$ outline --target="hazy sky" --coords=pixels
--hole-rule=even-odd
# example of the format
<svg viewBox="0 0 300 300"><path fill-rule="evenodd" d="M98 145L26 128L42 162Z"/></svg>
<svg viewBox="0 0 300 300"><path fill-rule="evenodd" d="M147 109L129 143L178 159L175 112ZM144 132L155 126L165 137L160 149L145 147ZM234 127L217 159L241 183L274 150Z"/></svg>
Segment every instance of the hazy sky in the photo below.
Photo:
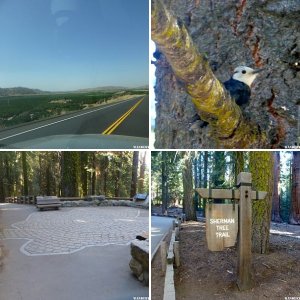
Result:
<svg viewBox="0 0 300 300"><path fill-rule="evenodd" d="M69 90L109 85L130 86L139 86L148 84L148 53L149 33L148 0L0 0L0 87L8 87L21 86L46 90Z"/></svg>

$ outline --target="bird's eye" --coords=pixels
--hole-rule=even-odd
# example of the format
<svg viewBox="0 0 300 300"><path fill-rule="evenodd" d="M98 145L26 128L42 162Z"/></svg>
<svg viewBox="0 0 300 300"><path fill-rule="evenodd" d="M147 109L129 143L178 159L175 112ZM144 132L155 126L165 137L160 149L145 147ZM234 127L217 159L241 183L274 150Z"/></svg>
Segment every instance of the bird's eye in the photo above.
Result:
<svg viewBox="0 0 300 300"><path fill-rule="evenodd" d="M246 74L246 71L244 70L243 69L242 74Z"/></svg>

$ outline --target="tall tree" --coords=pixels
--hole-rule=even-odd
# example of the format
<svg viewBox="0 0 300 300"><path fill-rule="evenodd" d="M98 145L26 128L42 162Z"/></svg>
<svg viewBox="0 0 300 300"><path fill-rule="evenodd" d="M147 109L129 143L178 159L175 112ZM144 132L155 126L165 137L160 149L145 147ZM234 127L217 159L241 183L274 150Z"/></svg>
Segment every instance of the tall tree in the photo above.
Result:
<svg viewBox="0 0 300 300"><path fill-rule="evenodd" d="M115 186L114 191L115 197L120 197L120 193L121 185L120 186L122 167L123 163L122 161L123 157L123 153L121 151L120 154L119 152L115 158Z"/></svg>
<svg viewBox="0 0 300 300"><path fill-rule="evenodd" d="M80 153L80 163L81 181L81 187L82 193L85 197L88 193L88 174L87 170L88 166L88 159L89 153L85 151L81 152Z"/></svg>
<svg viewBox="0 0 300 300"><path fill-rule="evenodd" d="M23 193L26 197L29 193L28 184L28 172L27 159L27 155L25 151L23 151L21 152L22 160L23 177Z"/></svg>
<svg viewBox="0 0 300 300"><path fill-rule="evenodd" d="M273 152L274 160L274 172L273 170L274 176L274 185L273 190L272 209L272 221L278 222L282 222L282 220L280 214L280 198L279 191L280 171L280 152Z"/></svg>
<svg viewBox="0 0 300 300"><path fill-rule="evenodd" d="M289 223L292 224L300 224L300 152L296 151L293 152L292 169L292 186L291 205Z"/></svg>
<svg viewBox="0 0 300 300"><path fill-rule="evenodd" d="M4 178L4 162L3 155L0 154L0 202L4 202L6 195L5 195Z"/></svg>
<svg viewBox="0 0 300 300"><path fill-rule="evenodd" d="M273 157L272 152L268 151L254 151L250 153L250 172L252 173L252 177L253 189L259 191L266 191L268 194L264 200L254 201L252 207L252 224L253 228L252 237L252 243L253 251L257 253L268 253L269 249L269 236L271 216L272 198L274 184L273 169Z"/></svg>
<svg viewBox="0 0 300 300"><path fill-rule="evenodd" d="M132 164L132 171L131 182L130 197L134 197L136 195L137 191L137 185L138 167L139 157L139 153L138 151L134 151L133 155Z"/></svg>
<svg viewBox="0 0 300 300"><path fill-rule="evenodd" d="M206 188L208 187L208 151L205 151L204 153L204 157L203 174L203 187ZM206 204L207 200L206 199L202 199L203 206L202 204L203 210L203 216L205 216Z"/></svg>
<svg viewBox="0 0 300 300"><path fill-rule="evenodd" d="M183 200L184 206L184 210L186 217L186 221L192 220L196 221L197 220L194 202L193 195L194 197L193 180L193 169L192 154L190 151L186 151L185 153L184 151L183 162L182 172L183 182L183 189L184 195Z"/></svg>
<svg viewBox="0 0 300 300"><path fill-rule="evenodd" d="M211 175L212 187L221 187L225 182L226 165L225 156L225 152L223 151L215 151L213 154L213 171Z"/></svg>
<svg viewBox="0 0 300 300"><path fill-rule="evenodd" d="M138 191L142 193L144 193L146 191L145 188L145 180L146 162L146 152L144 152L143 156L142 154L142 159L140 165L140 169L138 183Z"/></svg>
<svg viewBox="0 0 300 300"><path fill-rule="evenodd" d="M80 157L79 152L62 151L61 164L61 193L63 197L78 197L79 193L80 175Z"/></svg>
<svg viewBox="0 0 300 300"><path fill-rule="evenodd" d="M168 191L167 178L168 180L167 171L167 153L166 151L162 151L161 154L162 154L161 167L161 173L162 191L162 213L165 214L167 210L168 206Z"/></svg>
<svg viewBox="0 0 300 300"><path fill-rule="evenodd" d="M235 153L235 183L237 182L237 178L238 174L244 171L244 164L245 166L244 157L244 152L240 151L233 152Z"/></svg>
<svg viewBox="0 0 300 300"><path fill-rule="evenodd" d="M91 194L94 195L96 194L96 155L94 151L92 154L92 162L91 179Z"/></svg>

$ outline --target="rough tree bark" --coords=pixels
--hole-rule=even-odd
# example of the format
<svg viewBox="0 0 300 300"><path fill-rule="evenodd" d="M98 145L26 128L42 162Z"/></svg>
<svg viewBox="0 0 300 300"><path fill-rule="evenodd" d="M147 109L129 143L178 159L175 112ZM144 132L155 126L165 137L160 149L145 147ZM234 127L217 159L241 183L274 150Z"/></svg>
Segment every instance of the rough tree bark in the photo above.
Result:
<svg viewBox="0 0 300 300"><path fill-rule="evenodd" d="M237 177L239 173L244 172L244 152L240 151L236 151L238 152L234 152L235 158L234 163L235 161L235 166L234 164L235 170L235 184L237 181Z"/></svg>
<svg viewBox="0 0 300 300"><path fill-rule="evenodd" d="M277 222L282 222L282 220L280 214L280 198L278 188L279 188L280 174L280 152L273 152L274 160L274 185L273 190L272 209L272 221Z"/></svg>
<svg viewBox="0 0 300 300"><path fill-rule="evenodd" d="M264 200L253 201L252 210L252 224L253 228L252 235L252 248L255 253L268 253L269 249L269 235L271 218L272 196L274 184L273 179L273 157L272 152L255 151L250 153L250 171L252 174L252 179L253 189L257 191L266 191L268 194Z"/></svg>
<svg viewBox="0 0 300 300"><path fill-rule="evenodd" d="M291 201L290 218L289 223L292 224L300 224L300 152L293 152L292 169L292 190Z"/></svg>
<svg viewBox="0 0 300 300"><path fill-rule="evenodd" d="M152 38L158 47L156 66L156 141L156 148L217 148L221 147L234 148L279 148L285 145L292 146L297 139L297 114L296 103L300 96L300 33L298 29L300 25L300 2L283 0L200 1L198 0L152 0ZM266 71L254 83L250 105L242 114L240 110L230 99L215 75L222 81L228 80L237 65L245 65L255 68L266 67ZM197 112L203 120L209 121L209 126L201 128L200 121L193 118ZM170 13L164 11L161 1L165 5Z"/></svg>

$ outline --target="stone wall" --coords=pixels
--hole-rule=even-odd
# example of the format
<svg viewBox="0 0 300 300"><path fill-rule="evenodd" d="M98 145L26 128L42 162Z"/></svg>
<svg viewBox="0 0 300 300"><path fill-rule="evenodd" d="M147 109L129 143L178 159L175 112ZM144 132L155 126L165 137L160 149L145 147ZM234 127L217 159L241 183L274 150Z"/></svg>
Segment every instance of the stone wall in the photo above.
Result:
<svg viewBox="0 0 300 300"><path fill-rule="evenodd" d="M149 240L145 240L141 241L136 239L137 240L132 241L131 246L131 256L132 256L131 260L129 264L130 268L135 276L137 277L139 281L143 282L144 284L148 286L149 284Z"/></svg>
<svg viewBox="0 0 300 300"><path fill-rule="evenodd" d="M88 201L81 200L77 201L61 201L62 205L62 207L78 207L97 206L123 206L141 208L148 209L149 207L149 203L145 203L135 202L127 200L94 200Z"/></svg>

